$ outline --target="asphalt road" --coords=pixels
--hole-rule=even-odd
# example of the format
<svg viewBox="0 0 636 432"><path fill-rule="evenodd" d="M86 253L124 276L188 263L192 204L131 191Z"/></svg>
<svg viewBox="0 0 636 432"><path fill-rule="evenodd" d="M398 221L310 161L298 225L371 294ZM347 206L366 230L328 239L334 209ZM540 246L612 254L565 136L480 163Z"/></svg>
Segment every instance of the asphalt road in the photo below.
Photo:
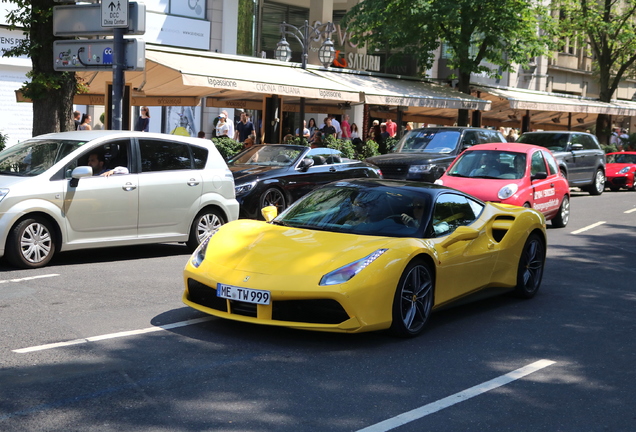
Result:
<svg viewBox="0 0 636 432"><path fill-rule="evenodd" d="M181 271L188 257L184 246L164 245L62 253L46 269L16 270L0 265L0 431L389 431L636 431L636 241L636 192L605 193L599 197L574 193L569 227L548 230L549 246L546 270L540 293L530 301L503 295L436 313L427 331L418 338L405 340L378 333L354 335L326 334L240 324L208 317L181 304L182 285Z"/></svg>

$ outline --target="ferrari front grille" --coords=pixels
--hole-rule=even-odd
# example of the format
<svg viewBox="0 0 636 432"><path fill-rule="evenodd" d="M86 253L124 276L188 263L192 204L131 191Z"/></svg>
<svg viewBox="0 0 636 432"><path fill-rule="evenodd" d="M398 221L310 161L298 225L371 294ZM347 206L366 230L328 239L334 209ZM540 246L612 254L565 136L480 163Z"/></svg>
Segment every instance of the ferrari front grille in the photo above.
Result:
<svg viewBox="0 0 636 432"><path fill-rule="evenodd" d="M188 299L194 303L217 310L224 312L227 312L227 302L225 299L217 297L215 289L192 279L188 279Z"/></svg>
<svg viewBox="0 0 636 432"><path fill-rule="evenodd" d="M338 324L349 319L348 315L343 308L337 301L329 299L317 299L315 300L297 300L277 301L273 303L272 319L277 320L295 322L302 322L318 324Z"/></svg>

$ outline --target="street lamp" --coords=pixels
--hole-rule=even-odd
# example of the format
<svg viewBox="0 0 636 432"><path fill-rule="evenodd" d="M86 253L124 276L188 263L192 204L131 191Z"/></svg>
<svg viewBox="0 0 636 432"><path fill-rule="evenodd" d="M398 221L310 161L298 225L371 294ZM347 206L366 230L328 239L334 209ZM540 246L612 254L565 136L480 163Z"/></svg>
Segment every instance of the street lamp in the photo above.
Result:
<svg viewBox="0 0 636 432"><path fill-rule="evenodd" d="M301 44L302 52L301 65L302 69L306 69L308 54L308 46L310 42L309 32L313 38L320 38L322 28L328 35L318 51L319 60L325 68L329 67L335 58L335 49L330 37L334 30L334 25L330 22L314 27L309 25L306 19L304 25L299 27L284 22L280 24L281 39L278 44L274 54L277 60L285 62L290 61L292 53L289 44L286 39L286 35L292 36ZM299 134L302 138L304 129L305 103L305 97L300 97L300 119Z"/></svg>

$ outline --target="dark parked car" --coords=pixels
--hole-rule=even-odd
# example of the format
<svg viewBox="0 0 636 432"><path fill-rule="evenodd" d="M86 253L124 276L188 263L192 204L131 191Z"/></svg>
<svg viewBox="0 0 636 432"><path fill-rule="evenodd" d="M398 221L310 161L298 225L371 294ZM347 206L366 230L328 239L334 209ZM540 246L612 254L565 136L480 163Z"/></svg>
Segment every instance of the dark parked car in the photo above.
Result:
<svg viewBox="0 0 636 432"><path fill-rule="evenodd" d="M266 206L273 205L277 207L279 213L296 200L317 187L333 181L355 178L382 178L380 170L375 166L365 162L346 158L337 150L324 147L311 149L305 146L278 144L254 146L240 153L227 162L234 177L236 194L236 198L240 204L239 216L243 218L261 218L260 209Z"/></svg>
<svg viewBox="0 0 636 432"><path fill-rule="evenodd" d="M393 153L367 158L366 161L378 166L382 171L384 178L413 180L433 182L443 174L453 160L465 149L474 145L495 142L506 142L506 138L496 130L466 127L428 127L410 131L398 142Z"/></svg>
<svg viewBox="0 0 636 432"><path fill-rule="evenodd" d="M541 132L525 132L518 138L517 142L537 145L549 149L555 157L561 172L567 179L570 187L579 187L593 195L601 195L605 186L605 173L606 157L595 136L589 133L570 131L543 131Z"/></svg>

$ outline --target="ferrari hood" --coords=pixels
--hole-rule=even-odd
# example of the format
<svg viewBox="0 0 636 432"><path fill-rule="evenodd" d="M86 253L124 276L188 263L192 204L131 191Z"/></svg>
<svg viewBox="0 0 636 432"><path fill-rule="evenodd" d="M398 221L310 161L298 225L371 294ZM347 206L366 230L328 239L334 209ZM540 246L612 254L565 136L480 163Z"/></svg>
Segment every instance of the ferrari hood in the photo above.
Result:
<svg viewBox="0 0 636 432"><path fill-rule="evenodd" d="M630 167L635 165L634 164L626 163L612 163L606 165L606 175L614 175L618 173L618 172L626 167Z"/></svg>
<svg viewBox="0 0 636 432"><path fill-rule="evenodd" d="M321 275L366 256L378 249L384 247L394 239L383 237L377 237L309 230L280 226L252 220L239 220L224 225L212 238L208 247L205 260L233 270L270 275L301 275L314 274Z"/></svg>

